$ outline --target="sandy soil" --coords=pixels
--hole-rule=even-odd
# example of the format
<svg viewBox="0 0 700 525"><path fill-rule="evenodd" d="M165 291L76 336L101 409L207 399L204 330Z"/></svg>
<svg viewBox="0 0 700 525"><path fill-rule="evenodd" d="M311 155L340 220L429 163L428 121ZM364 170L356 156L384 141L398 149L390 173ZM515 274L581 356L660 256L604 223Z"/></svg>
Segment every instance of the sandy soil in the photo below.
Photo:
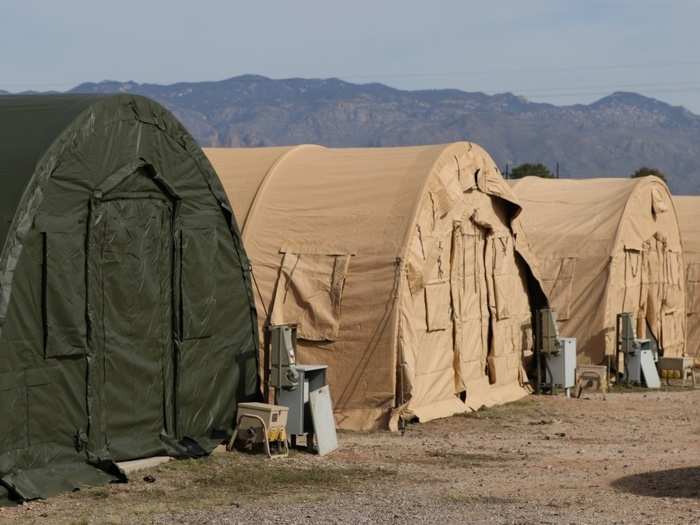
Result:
<svg viewBox="0 0 700 525"><path fill-rule="evenodd" d="M409 427L404 435L383 432L370 434L340 433L341 450L323 459L298 451L286 460L270 460L238 453L218 455L199 461L178 461L136 474L130 484L94 488L10 509L0 509L1 523L376 523L603 524L681 524L700 523L700 389L653 392L625 392L606 395L590 394L579 400L567 400L561 397L533 397L510 405Z"/></svg>

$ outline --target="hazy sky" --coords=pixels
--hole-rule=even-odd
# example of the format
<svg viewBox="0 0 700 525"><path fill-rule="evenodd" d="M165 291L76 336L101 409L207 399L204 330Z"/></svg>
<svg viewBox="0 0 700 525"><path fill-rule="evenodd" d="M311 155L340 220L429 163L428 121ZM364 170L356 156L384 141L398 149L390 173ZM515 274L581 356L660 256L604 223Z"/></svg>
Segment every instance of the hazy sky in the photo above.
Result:
<svg viewBox="0 0 700 525"><path fill-rule="evenodd" d="M533 100L565 104L589 102L616 90L637 91L700 112L700 1L696 0L579 0L575 1L533 0L508 1L426 0L194 0L0 0L0 90L65 90L81 82L108 79L163 83L221 79L249 72L274 77L338 77L355 82L381 82L401 88L453 88L491 93L510 91Z"/></svg>

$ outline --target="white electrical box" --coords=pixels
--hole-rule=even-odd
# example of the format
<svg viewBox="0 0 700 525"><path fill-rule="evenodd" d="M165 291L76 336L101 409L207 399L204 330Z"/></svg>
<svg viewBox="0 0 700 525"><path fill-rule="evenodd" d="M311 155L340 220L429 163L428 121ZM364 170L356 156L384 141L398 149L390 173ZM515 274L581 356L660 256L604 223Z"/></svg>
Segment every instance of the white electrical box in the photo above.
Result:
<svg viewBox="0 0 700 525"><path fill-rule="evenodd" d="M575 387L576 355L576 338L568 338L558 337L560 352L545 354L546 364L546 378L547 382L558 388L569 389Z"/></svg>

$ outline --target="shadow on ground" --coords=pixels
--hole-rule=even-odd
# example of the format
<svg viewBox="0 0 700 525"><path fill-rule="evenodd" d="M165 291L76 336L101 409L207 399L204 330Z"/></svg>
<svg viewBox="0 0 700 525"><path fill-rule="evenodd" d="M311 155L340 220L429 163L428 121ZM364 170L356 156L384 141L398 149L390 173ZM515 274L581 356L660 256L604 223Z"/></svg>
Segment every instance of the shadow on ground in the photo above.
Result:
<svg viewBox="0 0 700 525"><path fill-rule="evenodd" d="M700 499L700 467L689 467L668 470L648 472L624 477L613 482L612 486L618 490L637 495L654 497L687 498Z"/></svg>

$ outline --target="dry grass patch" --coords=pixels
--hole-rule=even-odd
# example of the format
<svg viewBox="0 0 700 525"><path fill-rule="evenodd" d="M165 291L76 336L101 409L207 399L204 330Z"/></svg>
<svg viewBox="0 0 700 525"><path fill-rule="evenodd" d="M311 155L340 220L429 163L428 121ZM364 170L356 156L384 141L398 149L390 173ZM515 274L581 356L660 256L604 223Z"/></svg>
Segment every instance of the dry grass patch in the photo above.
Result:
<svg viewBox="0 0 700 525"><path fill-rule="evenodd" d="M81 524L102 523L147 523L160 514L235 506L274 497L276 501L292 502L322 499L339 492L350 493L371 482L384 481L397 475L396 470L381 467L359 466L344 466L300 454L285 460L269 460L262 457L246 457L236 453L215 455L204 459L175 461L155 468L133 473L130 483L88 488L81 491L56 497L44 502L33 502L28 506L0 516L0 522L5 522L5 517L24 523ZM156 481L144 481L145 476L152 476Z"/></svg>
<svg viewBox="0 0 700 525"><path fill-rule="evenodd" d="M535 396L528 396L523 399L502 405L488 408L482 408L475 412L461 414L462 417L489 420L510 420L529 417L538 414L541 410Z"/></svg>

